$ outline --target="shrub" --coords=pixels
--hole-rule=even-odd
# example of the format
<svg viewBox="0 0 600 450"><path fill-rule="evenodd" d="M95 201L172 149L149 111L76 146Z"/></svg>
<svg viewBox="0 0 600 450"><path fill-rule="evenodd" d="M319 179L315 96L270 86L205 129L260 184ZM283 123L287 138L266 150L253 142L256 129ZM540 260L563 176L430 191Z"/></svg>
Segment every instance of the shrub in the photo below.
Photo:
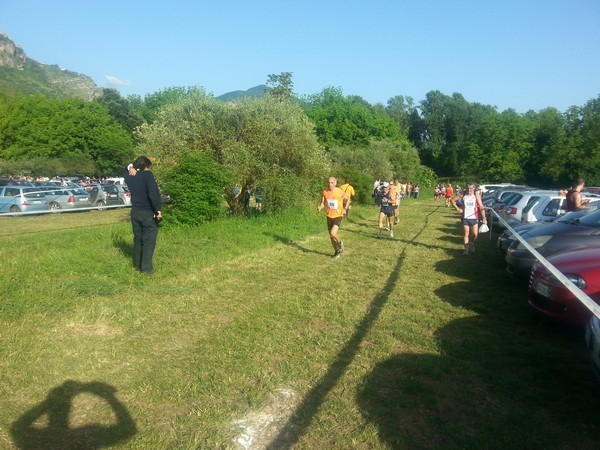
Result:
<svg viewBox="0 0 600 450"><path fill-rule="evenodd" d="M169 216L169 221L176 224L193 225L212 220L223 214L224 206L224 201L223 197L224 187L230 183L230 179L226 171L209 156L201 153L186 153L180 158L178 163L159 172L162 192L170 196L171 201L163 208Z"/></svg>

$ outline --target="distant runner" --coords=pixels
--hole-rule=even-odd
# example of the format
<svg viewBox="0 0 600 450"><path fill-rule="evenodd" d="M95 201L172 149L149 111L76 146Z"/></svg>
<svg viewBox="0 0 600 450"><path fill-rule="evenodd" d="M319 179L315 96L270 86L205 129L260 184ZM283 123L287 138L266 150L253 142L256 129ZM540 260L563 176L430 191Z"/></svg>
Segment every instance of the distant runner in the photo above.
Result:
<svg viewBox="0 0 600 450"><path fill-rule="evenodd" d="M394 237L393 226L393 222L395 199L391 192L389 183L385 182L383 186L381 198L381 204L379 216L379 232L377 236L380 238L384 236L384 229L388 230L390 234L390 237ZM386 225L384 228L384 219L386 221Z"/></svg>
<svg viewBox="0 0 600 450"><path fill-rule="evenodd" d="M355 191L354 186L350 185L349 179L346 178L344 181L344 184L340 186L340 190L341 188L349 197L351 202L355 195ZM346 217L349 221L349 212L351 208L351 204L348 204L348 208L346 212Z"/></svg>
<svg viewBox="0 0 600 450"><path fill-rule="evenodd" d="M344 215L346 214L351 201L349 196L341 189L337 187L337 179L334 177L328 177L328 187L323 192L322 199L317 209L319 213L323 207L326 207L327 221L327 225L329 232L330 240L335 252L332 258L337 259L345 249L343 243L338 236L338 231Z"/></svg>

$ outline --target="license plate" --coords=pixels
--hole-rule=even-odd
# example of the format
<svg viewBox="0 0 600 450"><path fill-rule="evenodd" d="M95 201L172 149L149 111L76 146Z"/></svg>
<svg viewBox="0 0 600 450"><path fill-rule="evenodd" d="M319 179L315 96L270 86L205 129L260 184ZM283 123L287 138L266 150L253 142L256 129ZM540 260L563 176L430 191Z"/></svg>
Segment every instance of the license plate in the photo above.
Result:
<svg viewBox="0 0 600 450"><path fill-rule="evenodd" d="M535 286L535 290L538 294L547 298L550 298L552 290L551 287L541 283L539 283Z"/></svg>
<svg viewBox="0 0 600 450"><path fill-rule="evenodd" d="M36 204L41 204L42 203L41 199L40 201L34 201L31 203Z"/></svg>

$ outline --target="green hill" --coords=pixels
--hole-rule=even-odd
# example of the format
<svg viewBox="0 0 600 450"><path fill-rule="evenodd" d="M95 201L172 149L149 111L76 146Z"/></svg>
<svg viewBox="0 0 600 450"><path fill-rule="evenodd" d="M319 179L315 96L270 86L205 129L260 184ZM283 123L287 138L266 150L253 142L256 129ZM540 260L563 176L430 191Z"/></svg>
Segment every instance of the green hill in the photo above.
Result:
<svg viewBox="0 0 600 450"><path fill-rule="evenodd" d="M224 101L234 101L241 98L259 98L265 95L267 87L266 85L259 85L244 91L240 90L233 91L229 92L215 98Z"/></svg>
<svg viewBox="0 0 600 450"><path fill-rule="evenodd" d="M24 51L5 34L0 31L0 96L4 98L30 94L42 94L49 97L79 97L90 101L101 92L92 79L88 76L62 69L55 65L45 65L27 57Z"/></svg>

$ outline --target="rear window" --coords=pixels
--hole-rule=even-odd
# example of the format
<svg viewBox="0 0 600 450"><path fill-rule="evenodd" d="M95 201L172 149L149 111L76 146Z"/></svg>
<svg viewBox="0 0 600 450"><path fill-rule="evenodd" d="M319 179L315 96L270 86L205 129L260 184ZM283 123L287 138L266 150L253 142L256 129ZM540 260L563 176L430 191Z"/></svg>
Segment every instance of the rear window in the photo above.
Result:
<svg viewBox="0 0 600 450"><path fill-rule="evenodd" d="M70 191L76 195L88 195L88 193L85 189L79 188L77 189L73 189Z"/></svg>
<svg viewBox="0 0 600 450"><path fill-rule="evenodd" d="M561 202L561 199L552 199L548 204L544 210L543 209L542 215L547 216L551 216L553 217L558 215L559 210Z"/></svg>
<svg viewBox="0 0 600 450"><path fill-rule="evenodd" d="M522 199L523 195L521 194L513 194L515 195L511 196L509 200L507 200L506 204L510 206L514 205L520 201Z"/></svg>
<svg viewBox="0 0 600 450"><path fill-rule="evenodd" d="M537 206L540 202L540 198L538 197L532 197L528 202L526 206L524 207L522 212L525 214L526 214Z"/></svg>

